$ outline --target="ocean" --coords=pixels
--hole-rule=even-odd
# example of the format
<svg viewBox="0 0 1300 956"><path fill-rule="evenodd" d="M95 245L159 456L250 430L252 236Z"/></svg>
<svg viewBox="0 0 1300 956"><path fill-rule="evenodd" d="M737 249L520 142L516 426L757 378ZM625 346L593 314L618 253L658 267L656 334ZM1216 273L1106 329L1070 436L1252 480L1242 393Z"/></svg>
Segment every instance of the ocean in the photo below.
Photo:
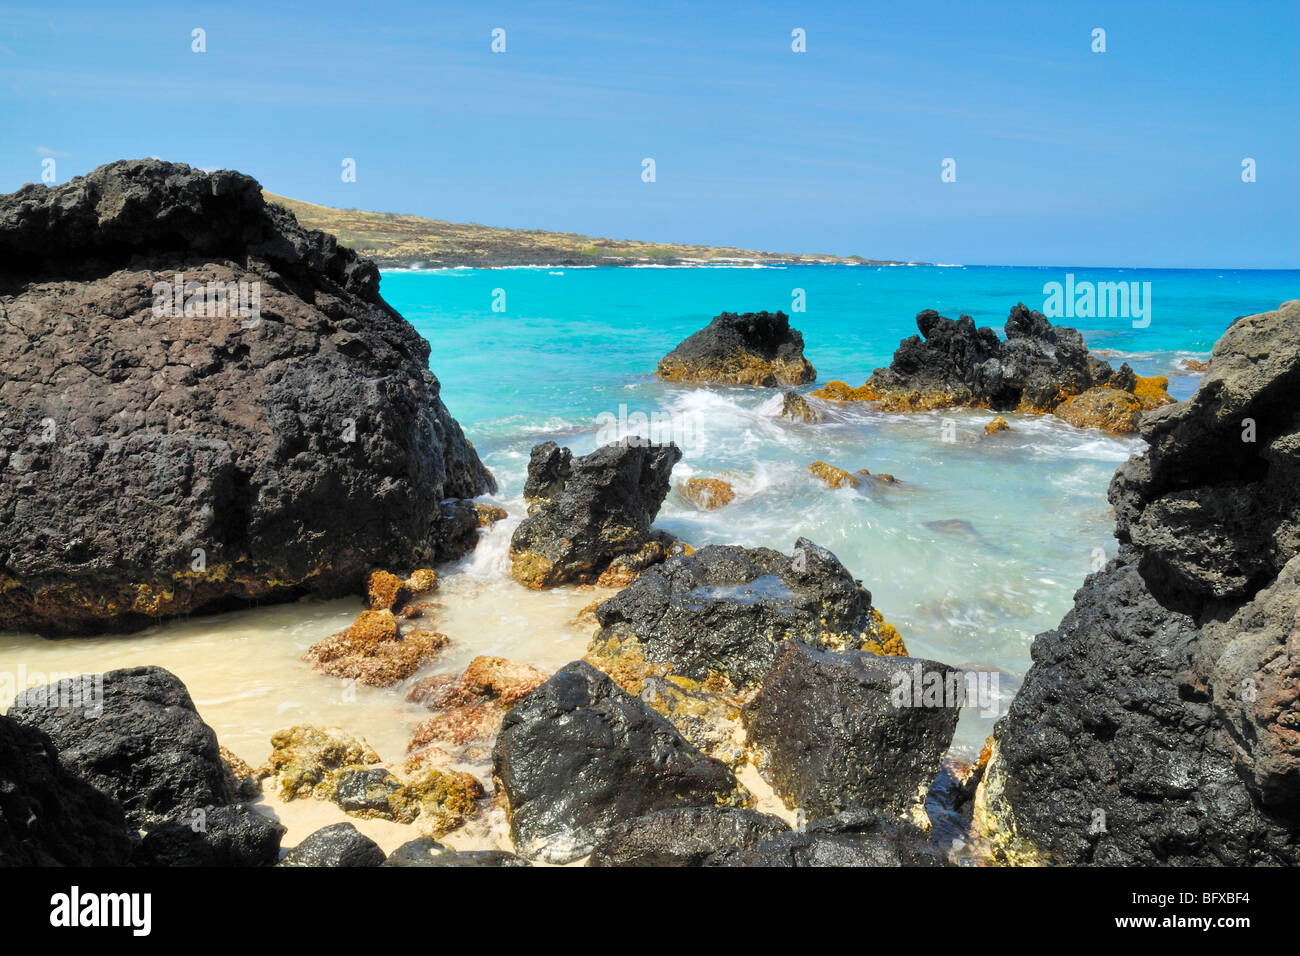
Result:
<svg viewBox="0 0 1300 956"><path fill-rule="evenodd" d="M501 484L495 500L510 512L470 557L443 571L437 628L452 637L452 650L428 672L458 670L477 654L498 654L552 670L583 654L590 630L575 623L581 609L606 593L583 588L530 593L508 578L508 534L524 513L521 494L530 448L550 438L584 454L625 428L656 440L676 440L685 453L672 477L719 477L734 485L737 501L715 512L702 512L673 490L656 523L696 547L718 542L790 550L800 536L829 548L872 593L875 606L899 629L911 654L994 675L998 698L963 711L955 751L973 757L1029 668L1032 637L1058 624L1082 579L1116 550L1106 490L1113 472L1143 442L1070 427L1051 416L1006 415L1012 430L987 440L982 429L992 413L962 410L890 415L856 404L835 407L820 425L781 421L779 390L663 384L652 377L659 358L721 311L785 310L822 382L837 378L859 386L912 333L920 309L967 315L998 330L1017 301L1041 310L1049 282L1149 282L1149 324L1137 329L1129 317L1071 318L1091 348L1146 375L1168 375L1174 397L1192 395L1199 379L1178 365L1185 358L1204 359L1233 318L1277 307L1300 293L1300 272L938 267L811 266L744 268L532 268L383 273L381 293L428 341L444 400ZM0 634L4 668L37 675L102 670L146 662L169 667L182 678L222 742L254 765L266 757L271 732L300 722L340 726L364 735L386 760L399 760L411 730L427 712L405 701L403 688L360 688L349 697L298 659L311 643L349 624L363 604L360 600L309 601L168 623L129 636L47 641L27 634ZM894 475L899 482L830 491L806 467L816 461ZM500 836L470 834L464 845L502 845ZM320 821L299 820L302 833Z"/></svg>

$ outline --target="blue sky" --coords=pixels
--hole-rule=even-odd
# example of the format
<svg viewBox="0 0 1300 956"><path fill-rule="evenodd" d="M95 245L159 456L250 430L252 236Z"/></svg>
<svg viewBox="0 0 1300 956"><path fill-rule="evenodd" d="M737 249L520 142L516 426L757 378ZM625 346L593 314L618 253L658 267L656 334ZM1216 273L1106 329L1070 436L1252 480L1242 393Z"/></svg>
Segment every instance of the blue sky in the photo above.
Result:
<svg viewBox="0 0 1300 956"><path fill-rule="evenodd" d="M100 0L0 10L0 192L40 179L42 158L54 157L59 183L113 159L153 155L198 166L240 168L274 192L319 203L485 223L633 238L929 261L995 264L1300 268L1300 3L792 3L502 4L484 3L104 3ZM1244 157L1257 160L1257 182L1240 181ZM791 30L806 30L807 53L791 52ZM207 53L191 52L191 30L205 29ZM356 159L357 182L341 182L342 159ZM506 29L506 53L489 49L495 27ZM645 156L656 159L656 183L640 179ZM1106 29L1106 53L1090 50L1095 27ZM957 182L941 182L943 159L955 159Z"/></svg>

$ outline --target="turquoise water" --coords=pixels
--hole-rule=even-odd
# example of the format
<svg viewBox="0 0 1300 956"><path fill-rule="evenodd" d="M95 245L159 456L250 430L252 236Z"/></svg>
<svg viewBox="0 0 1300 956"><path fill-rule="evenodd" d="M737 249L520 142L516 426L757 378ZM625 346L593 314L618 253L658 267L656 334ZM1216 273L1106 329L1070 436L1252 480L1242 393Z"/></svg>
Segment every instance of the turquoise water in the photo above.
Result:
<svg viewBox="0 0 1300 956"><path fill-rule="evenodd" d="M807 311L791 313L820 382L838 378L859 385L915 329L914 315L927 307L952 316L964 313L999 330L1016 301L1043 309L1047 281L1151 282L1151 325L1136 330L1129 318L1060 319L1080 329L1091 348L1107 350L1142 374L1168 374L1175 397L1191 395L1198 380L1177 368L1180 358L1203 358L1234 317L1270 309L1300 294L1300 272L1048 269L1001 267L810 267L779 268L454 270L384 273L381 292L432 344L430 365L443 383L443 397L501 483L500 500L516 514L531 445L552 438L584 454L610 435L609 422L657 418L654 439L675 438L686 452L673 477L718 476L734 484L738 501L716 512L701 512L673 492L657 524L696 545L727 542L789 550L800 535L830 547L873 594L876 606L900 629L912 654L997 672L1004 709L1028 665L1032 636L1058 623L1083 577L1115 547L1105 490L1113 472L1142 443L1072 428L1049 416L1007 416L1014 430L986 440L982 428L992 415L973 411L887 415L863 406L834 407L820 426L778 420L779 397L764 389L690 387L658 383L652 377L658 358L720 311L791 310L796 288L804 290ZM893 473L902 483L831 491L814 480L805 467L818 458L848 469ZM962 717L957 742L974 750L991 729L995 713L970 709Z"/></svg>

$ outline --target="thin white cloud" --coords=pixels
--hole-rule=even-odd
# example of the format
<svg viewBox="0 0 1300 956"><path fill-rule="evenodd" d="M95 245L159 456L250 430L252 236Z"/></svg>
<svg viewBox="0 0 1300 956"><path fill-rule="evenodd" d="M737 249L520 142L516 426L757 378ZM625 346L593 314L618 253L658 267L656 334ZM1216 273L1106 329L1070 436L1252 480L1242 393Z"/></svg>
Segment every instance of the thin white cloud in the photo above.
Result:
<svg viewBox="0 0 1300 956"><path fill-rule="evenodd" d="M38 155L63 158L71 155L69 153L52 149L46 146L41 145L34 148Z"/></svg>

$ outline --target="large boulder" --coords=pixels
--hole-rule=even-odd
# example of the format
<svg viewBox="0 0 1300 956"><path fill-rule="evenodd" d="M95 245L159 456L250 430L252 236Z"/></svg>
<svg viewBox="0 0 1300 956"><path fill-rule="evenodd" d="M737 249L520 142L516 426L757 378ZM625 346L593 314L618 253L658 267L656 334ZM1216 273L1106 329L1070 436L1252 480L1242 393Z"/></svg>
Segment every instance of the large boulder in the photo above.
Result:
<svg viewBox="0 0 1300 956"><path fill-rule="evenodd" d="M816 380L816 371L804 356L802 335L790 327L788 315L781 312L764 312L739 314L725 312L715 317L707 327L691 335L680 343L658 363L656 375L664 381L782 387L807 383Z"/></svg>
<svg viewBox="0 0 1300 956"><path fill-rule="evenodd" d="M901 650L901 640L888 649L882 646L898 636L872 608L871 596L830 551L800 537L790 556L771 549L733 546L707 546L689 555L676 556L642 573L631 585L598 606L595 614L601 627L592 644L597 653L616 643L622 653L634 644L647 661L671 665L671 672L701 681L716 673L723 675L738 689L759 683L775 663L780 642L794 638L819 649L863 648L878 650Z"/></svg>
<svg viewBox="0 0 1300 956"><path fill-rule="evenodd" d="M1104 427L1117 432L1135 431L1137 411L1173 401L1156 379L1139 380L1127 364L1117 370L1090 353L1077 329L1054 325L1042 314L1017 303L1005 323L1005 341L991 328L977 327L969 315L954 320L927 309L915 317L919 333L901 342L890 366L874 370L865 385L856 390L836 381L814 395L836 401L874 400L887 410L917 410L968 406L1004 411L1051 412L1076 396L1104 388L1128 396L1123 403L1108 391L1097 391L1087 403L1073 405L1063 416L1082 427ZM1133 394L1141 388L1141 400Z"/></svg>
<svg viewBox="0 0 1300 956"><path fill-rule="evenodd" d="M994 748L977 801L977 819L1007 858L1118 865L1300 863L1300 510L1300 339L1300 300L1273 311L1236 320L1216 345L1203 383L1193 398L1147 415L1140 426L1150 448L1121 467L1110 485L1121 551L1106 568L1088 578L1060 626L1035 638L1032 666L1006 717L996 727Z"/></svg>
<svg viewBox="0 0 1300 956"><path fill-rule="evenodd" d="M650 534L652 523L669 490L672 467L682 458L676 444L658 445L633 439L606 444L585 456L570 459L551 441L535 448L530 461L528 487L540 496L530 514L515 530L509 545L513 576L527 587L539 589L574 583L594 583L616 560L633 556L647 548L656 549L660 561L666 554L664 545Z"/></svg>
<svg viewBox="0 0 1300 956"><path fill-rule="evenodd" d="M778 661L743 714L750 741L762 754L758 767L780 797L815 818L859 808L924 820L924 796L938 774L942 758L950 746L966 691L962 672L933 661L877 655L862 651L822 653L794 640L784 646Z"/></svg>
<svg viewBox="0 0 1300 956"><path fill-rule="evenodd" d="M586 865L595 867L702 866L713 854L728 848L753 849L766 839L788 832L790 828L783 820L771 815L734 807L686 807L659 811L621 823L607 834L589 858Z"/></svg>
<svg viewBox="0 0 1300 956"><path fill-rule="evenodd" d="M710 866L778 867L939 867L949 865L942 851L931 842L924 830L913 824L871 811L857 809L815 821L803 829L773 836L752 848L738 847L726 848L712 855L705 863Z"/></svg>
<svg viewBox="0 0 1300 956"><path fill-rule="evenodd" d="M47 734L58 750L60 762L69 770L118 801L132 824L141 827L168 820L189 822L192 811L235 803L236 796L214 732L200 717L184 684L173 674L159 667L132 667L92 677L100 695L95 707L59 705L89 683L85 678L73 678L25 690L17 696L7 715L13 720Z"/></svg>
<svg viewBox="0 0 1300 956"><path fill-rule="evenodd" d="M119 803L129 824L143 834L131 862L144 866L240 866L274 864L284 827L241 804L238 781L223 757L214 732L199 716L184 684L173 674L159 667L138 667L68 679L22 691L9 709L9 718L48 736L58 750L60 764Z"/></svg>
<svg viewBox="0 0 1300 956"><path fill-rule="evenodd" d="M54 745L44 732L0 715L0 866L123 866L130 860L134 847L122 809L116 800L77 777L60 763Z"/></svg>
<svg viewBox="0 0 1300 956"><path fill-rule="evenodd" d="M156 160L115 162L53 189L34 184L0 198L0 355L5 368L0 401L0 627L52 632L87 632L138 627L160 618L318 593L357 592L374 566L418 566L460 554L476 539L474 510L459 501L494 489L494 482L439 397L440 383L427 367L430 345L379 296L379 270L325 234L303 229L285 209L265 203L257 181L231 170L208 173Z"/></svg>
<svg viewBox="0 0 1300 956"><path fill-rule="evenodd" d="M731 772L719 761L707 756L688 743L668 721L586 662L573 662L547 681L508 712L493 751L494 775L507 802L513 839L518 852L529 858L564 863L586 855L618 824L657 810L679 807L736 805L745 797Z"/></svg>

